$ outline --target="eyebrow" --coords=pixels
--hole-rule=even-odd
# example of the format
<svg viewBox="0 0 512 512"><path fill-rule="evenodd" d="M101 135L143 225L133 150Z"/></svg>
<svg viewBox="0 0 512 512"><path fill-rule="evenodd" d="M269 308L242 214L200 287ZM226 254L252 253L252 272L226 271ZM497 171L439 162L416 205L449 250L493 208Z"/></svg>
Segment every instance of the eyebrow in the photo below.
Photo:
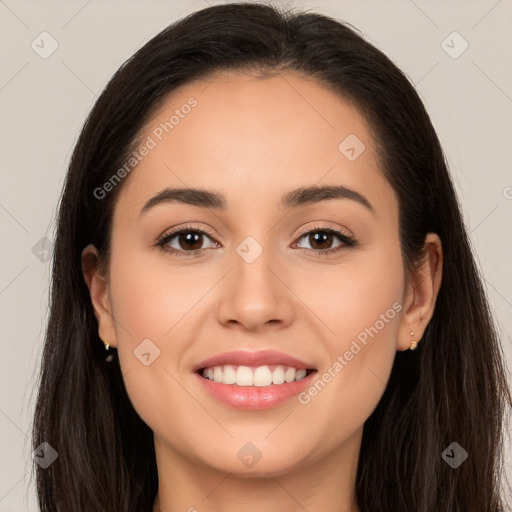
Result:
<svg viewBox="0 0 512 512"><path fill-rule="evenodd" d="M312 186L310 187L302 187L291 191L284 195L281 200L280 207L286 209L294 208L327 200L340 199L345 199L352 200L362 205L374 214L374 209L369 201L361 194L351 189L344 186ZM226 210L227 206L227 202L225 198L222 194L202 189L188 188L165 188L159 192L145 203L139 215L139 217L157 205L176 202L186 204L218 210Z"/></svg>

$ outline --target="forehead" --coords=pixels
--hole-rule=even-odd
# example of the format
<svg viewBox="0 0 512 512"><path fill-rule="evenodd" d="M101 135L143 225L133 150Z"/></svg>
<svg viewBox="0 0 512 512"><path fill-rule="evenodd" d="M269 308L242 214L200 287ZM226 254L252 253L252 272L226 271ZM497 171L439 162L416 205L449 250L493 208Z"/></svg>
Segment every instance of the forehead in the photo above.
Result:
<svg viewBox="0 0 512 512"><path fill-rule="evenodd" d="M388 187L379 170L378 155L366 120L359 111L344 98L308 77L286 73L262 79L236 73L222 73L211 79L191 82L175 90L160 104L140 134L139 159L123 188L119 202L141 208L149 196L166 187L198 187L220 191L228 198L228 203L241 206L246 201L270 201L275 193L276 203L287 190L303 186L340 184L353 188L378 191ZM143 146L148 148L140 158Z"/></svg>

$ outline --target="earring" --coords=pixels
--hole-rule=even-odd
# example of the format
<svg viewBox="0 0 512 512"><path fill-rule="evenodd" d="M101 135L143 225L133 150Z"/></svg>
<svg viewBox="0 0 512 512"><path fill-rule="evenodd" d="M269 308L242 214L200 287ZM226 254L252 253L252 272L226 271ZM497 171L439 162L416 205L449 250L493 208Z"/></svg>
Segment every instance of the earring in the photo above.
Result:
<svg viewBox="0 0 512 512"><path fill-rule="evenodd" d="M100 339L104 345L106 350L108 353L109 354L105 357L105 361L108 363L109 363L114 360L114 355L110 350L110 345L107 343Z"/></svg>
<svg viewBox="0 0 512 512"><path fill-rule="evenodd" d="M415 340L415 336L413 332L414 331L410 331L410 332L412 339L411 345L410 345L409 349L411 350L415 350L419 341L417 341Z"/></svg>

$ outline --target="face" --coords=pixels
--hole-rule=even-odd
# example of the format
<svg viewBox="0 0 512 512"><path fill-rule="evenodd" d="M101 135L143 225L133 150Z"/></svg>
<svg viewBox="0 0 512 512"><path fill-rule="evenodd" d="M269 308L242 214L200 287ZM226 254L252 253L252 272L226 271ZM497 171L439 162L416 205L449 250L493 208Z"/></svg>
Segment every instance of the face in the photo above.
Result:
<svg viewBox="0 0 512 512"><path fill-rule="evenodd" d="M117 348L127 392L137 412L154 433L158 457L244 475L283 474L332 457L359 445L362 427L384 392L396 352L409 347L405 313L409 306L398 232L398 204L394 192L383 176L372 136L363 116L344 99L311 80L291 73L259 80L247 75L223 74L210 81L194 81L174 91L147 124L140 138L138 165L125 178L114 212L110 265L103 294L100 277L92 291L102 340ZM174 193L174 189L199 189L210 194Z"/></svg>

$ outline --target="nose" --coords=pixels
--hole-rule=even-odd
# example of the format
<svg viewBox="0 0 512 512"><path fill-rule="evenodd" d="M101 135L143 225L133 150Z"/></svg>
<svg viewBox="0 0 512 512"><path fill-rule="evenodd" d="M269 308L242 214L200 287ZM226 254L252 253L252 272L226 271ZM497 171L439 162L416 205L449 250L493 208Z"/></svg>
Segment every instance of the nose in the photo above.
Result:
<svg viewBox="0 0 512 512"><path fill-rule="evenodd" d="M293 294L286 284L286 277L281 265L273 259L270 251L263 248L263 252L253 261L235 253L233 259L234 267L223 283L217 308L218 321L226 327L235 326L244 330L256 332L271 329L279 329L289 326L293 321L294 317Z"/></svg>

